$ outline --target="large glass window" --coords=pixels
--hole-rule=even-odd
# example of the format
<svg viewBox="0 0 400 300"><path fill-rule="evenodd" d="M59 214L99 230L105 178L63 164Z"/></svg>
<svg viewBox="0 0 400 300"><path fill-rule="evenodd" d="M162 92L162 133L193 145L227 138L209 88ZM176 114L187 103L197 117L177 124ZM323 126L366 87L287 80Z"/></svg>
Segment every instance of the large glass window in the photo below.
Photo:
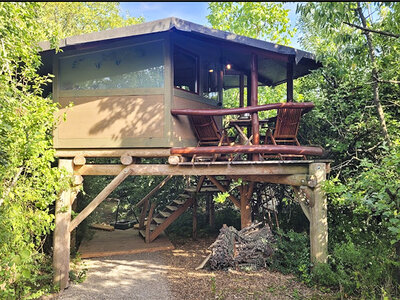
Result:
<svg viewBox="0 0 400 300"><path fill-rule="evenodd" d="M174 49L174 86L177 88L194 93L198 93L198 78L199 74L198 65L198 57L186 51L176 47Z"/></svg>
<svg viewBox="0 0 400 300"><path fill-rule="evenodd" d="M120 48L101 51L68 57L61 58L59 66L60 82L60 90L86 90L109 89L138 88L158 88L164 86L164 63L163 46L162 42L153 42L144 44Z"/></svg>

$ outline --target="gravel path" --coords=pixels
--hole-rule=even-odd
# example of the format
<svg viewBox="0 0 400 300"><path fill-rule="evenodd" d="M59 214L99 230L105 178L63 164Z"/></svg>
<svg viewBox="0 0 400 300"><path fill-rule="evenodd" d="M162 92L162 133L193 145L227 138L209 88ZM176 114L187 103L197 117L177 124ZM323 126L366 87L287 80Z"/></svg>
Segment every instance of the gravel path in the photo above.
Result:
<svg viewBox="0 0 400 300"><path fill-rule="evenodd" d="M61 294L58 299L63 300L71 300L102 299L106 300L143 299L149 300L154 299L160 300L173 299L167 280L165 276L168 267L165 263L162 255L156 252L151 253L145 253L107 257L90 259L84 260L88 268L87 277L82 284L72 285Z"/></svg>

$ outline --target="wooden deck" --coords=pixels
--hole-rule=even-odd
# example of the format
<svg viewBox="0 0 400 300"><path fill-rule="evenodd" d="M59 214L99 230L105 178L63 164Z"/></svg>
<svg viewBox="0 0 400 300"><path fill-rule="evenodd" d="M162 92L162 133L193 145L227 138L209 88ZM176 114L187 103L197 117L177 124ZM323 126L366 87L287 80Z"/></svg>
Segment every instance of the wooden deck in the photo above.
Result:
<svg viewBox="0 0 400 300"><path fill-rule="evenodd" d="M95 234L91 240L83 240L78 250L81 255L81 258L87 258L111 256L126 254L133 254L147 252L151 252L167 250L173 250L174 247L166 235L162 234L150 244L146 244L143 239L139 234L138 230L134 229L128 229L126 230L116 230L111 232L96 230Z"/></svg>

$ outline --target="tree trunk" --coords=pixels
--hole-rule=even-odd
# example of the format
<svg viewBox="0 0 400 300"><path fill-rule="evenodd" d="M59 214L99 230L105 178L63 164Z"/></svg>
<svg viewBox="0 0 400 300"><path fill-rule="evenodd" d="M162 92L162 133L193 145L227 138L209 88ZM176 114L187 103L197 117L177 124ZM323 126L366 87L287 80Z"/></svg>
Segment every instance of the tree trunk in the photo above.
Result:
<svg viewBox="0 0 400 300"><path fill-rule="evenodd" d="M382 133L389 146L391 146L391 141L388 132L384 116L383 108L382 107L379 96L379 83L378 72L376 62L376 57L371 35L371 31L364 31L367 41L369 52L370 58L372 65L372 71L373 91L373 95L374 103L376 107L380 123ZM362 10L360 3L357 3L357 11L358 13L364 28L367 28L367 22Z"/></svg>

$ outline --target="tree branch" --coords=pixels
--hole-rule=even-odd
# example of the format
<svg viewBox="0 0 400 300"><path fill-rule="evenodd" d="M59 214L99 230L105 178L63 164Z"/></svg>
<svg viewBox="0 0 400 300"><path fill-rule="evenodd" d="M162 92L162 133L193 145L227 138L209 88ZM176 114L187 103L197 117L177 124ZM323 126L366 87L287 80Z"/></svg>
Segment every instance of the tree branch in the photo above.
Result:
<svg viewBox="0 0 400 300"><path fill-rule="evenodd" d="M367 28L354 24L347 22L342 22L345 24L349 26L357 28L364 31L380 34L386 36L397 38L400 38L400 35L391 33L389 32L375 30Z"/></svg>
<svg viewBox="0 0 400 300"><path fill-rule="evenodd" d="M378 81L382 83L389 83L396 84L400 84L400 81L394 80L383 80L379 79Z"/></svg>
<svg viewBox="0 0 400 300"><path fill-rule="evenodd" d="M12 188L16 185L17 182L19 177L23 170L23 167L20 167L17 172L12 181L10 185L6 190L2 198L0 198L0 206L1 206L5 199L9 194L10 193Z"/></svg>

